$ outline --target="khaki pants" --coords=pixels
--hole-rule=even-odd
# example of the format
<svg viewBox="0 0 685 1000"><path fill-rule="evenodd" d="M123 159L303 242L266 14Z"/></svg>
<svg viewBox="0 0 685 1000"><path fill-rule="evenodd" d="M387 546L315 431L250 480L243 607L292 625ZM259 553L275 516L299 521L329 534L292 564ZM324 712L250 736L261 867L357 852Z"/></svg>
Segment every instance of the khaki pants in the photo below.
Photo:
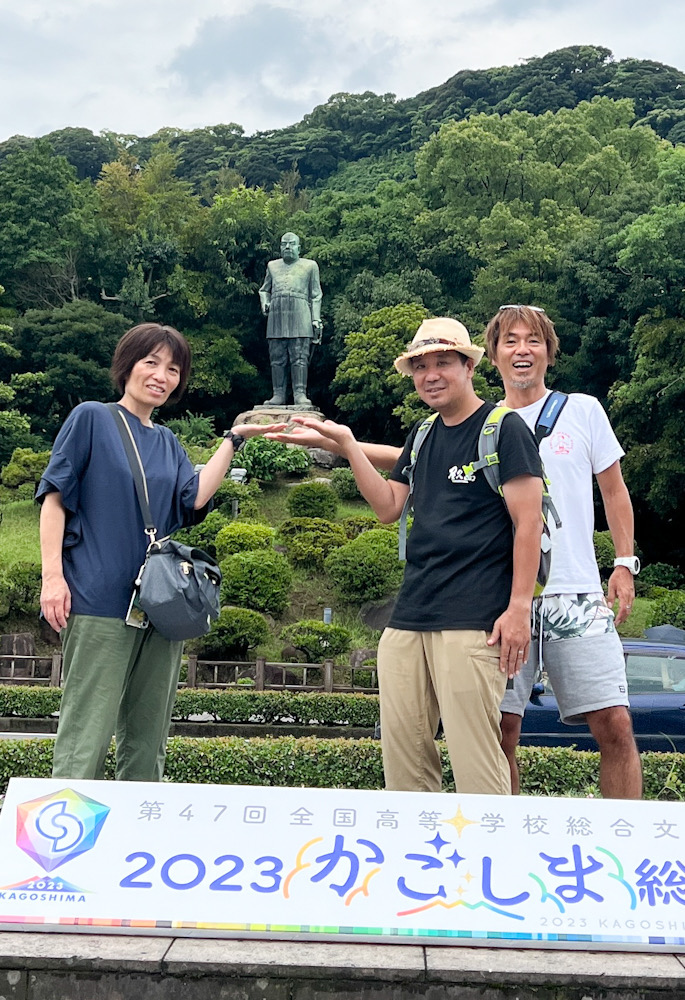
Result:
<svg viewBox="0 0 685 1000"><path fill-rule="evenodd" d="M382 749L386 789L440 792L442 785L440 758L434 737L441 717L456 786L458 792L489 794L510 794L510 770L500 744L500 704L506 687L506 676L499 669L499 646L487 647L488 632L466 630L416 632L387 628L381 638L378 651Z"/></svg>
<svg viewBox="0 0 685 1000"><path fill-rule="evenodd" d="M127 625L120 619L75 615L70 617L63 639L64 673L59 723L53 758L53 777L76 779L103 778L106 756L112 736L116 732L116 777L120 780L160 781L163 773L167 735L177 687L183 643L166 640L154 628L138 629Z"/></svg>

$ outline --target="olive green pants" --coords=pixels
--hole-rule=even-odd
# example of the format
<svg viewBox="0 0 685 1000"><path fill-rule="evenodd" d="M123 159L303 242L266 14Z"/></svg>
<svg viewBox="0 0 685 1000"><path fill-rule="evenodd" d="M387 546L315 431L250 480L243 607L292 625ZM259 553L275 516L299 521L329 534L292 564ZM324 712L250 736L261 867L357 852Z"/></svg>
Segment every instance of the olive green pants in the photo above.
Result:
<svg viewBox="0 0 685 1000"><path fill-rule="evenodd" d="M112 736L116 733L116 776L117 780L160 781L163 774L167 735L177 687L183 643L168 641L152 628L137 630L120 619L73 615L63 633L63 691L53 762L53 777L76 779L103 778L106 756Z"/></svg>

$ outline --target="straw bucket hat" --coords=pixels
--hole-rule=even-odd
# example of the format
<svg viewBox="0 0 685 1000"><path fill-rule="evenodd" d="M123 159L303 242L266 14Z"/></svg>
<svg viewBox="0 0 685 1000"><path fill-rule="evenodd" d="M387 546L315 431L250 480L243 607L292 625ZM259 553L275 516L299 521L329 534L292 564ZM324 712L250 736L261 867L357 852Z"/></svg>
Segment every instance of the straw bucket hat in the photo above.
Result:
<svg viewBox="0 0 685 1000"><path fill-rule="evenodd" d="M458 321L450 318L434 318L424 320L407 348L394 362L395 369L403 375L412 376L411 359L437 351L456 351L473 360L476 366L484 356L484 349L472 343L466 327Z"/></svg>

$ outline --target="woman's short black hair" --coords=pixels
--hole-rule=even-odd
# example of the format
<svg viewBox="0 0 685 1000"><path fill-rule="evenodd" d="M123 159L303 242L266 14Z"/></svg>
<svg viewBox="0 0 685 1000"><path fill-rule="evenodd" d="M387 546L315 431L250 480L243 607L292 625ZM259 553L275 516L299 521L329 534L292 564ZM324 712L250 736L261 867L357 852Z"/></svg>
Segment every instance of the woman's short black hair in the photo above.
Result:
<svg viewBox="0 0 685 1000"><path fill-rule="evenodd" d="M115 349L111 367L111 376L116 389L123 394L127 380L135 364L153 352L156 347L165 346L170 350L173 360L180 370L180 377L178 386L170 396L168 402L174 402L182 397L190 374L191 360L190 346L182 334L174 328L156 323L144 323L135 326L127 331L119 341Z"/></svg>

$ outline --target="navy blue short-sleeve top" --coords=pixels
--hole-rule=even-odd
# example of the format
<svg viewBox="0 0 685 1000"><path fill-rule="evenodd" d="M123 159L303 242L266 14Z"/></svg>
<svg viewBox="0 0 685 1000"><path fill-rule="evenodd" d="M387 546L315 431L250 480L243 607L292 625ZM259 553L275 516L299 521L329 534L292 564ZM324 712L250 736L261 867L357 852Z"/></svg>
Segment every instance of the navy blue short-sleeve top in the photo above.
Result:
<svg viewBox="0 0 685 1000"><path fill-rule="evenodd" d="M55 439L50 461L37 488L36 498L39 502L50 492L59 492L67 514L63 546L64 574L72 596L72 614L125 618L130 600L134 580L145 557L147 542L132 475L113 413L101 402L84 402L71 412ZM146 426L130 412L121 408L129 423L145 469L152 515L160 538L184 526L198 522L206 512L193 510L198 488L198 478L183 447L170 430L160 425Z"/></svg>

